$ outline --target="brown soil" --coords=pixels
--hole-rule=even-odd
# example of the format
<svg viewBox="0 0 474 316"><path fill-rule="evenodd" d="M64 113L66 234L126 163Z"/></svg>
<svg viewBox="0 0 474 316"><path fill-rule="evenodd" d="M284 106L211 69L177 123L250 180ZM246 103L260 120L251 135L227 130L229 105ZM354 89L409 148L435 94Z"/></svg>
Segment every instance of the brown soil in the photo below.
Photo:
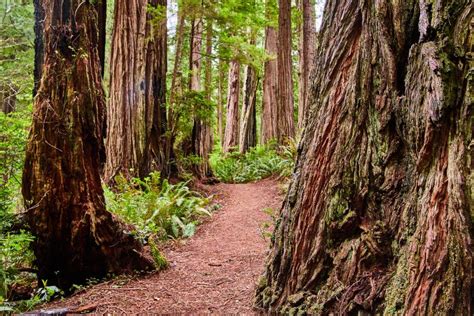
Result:
<svg viewBox="0 0 474 316"><path fill-rule="evenodd" d="M265 180L260 182L247 184L221 184L208 188L216 194L216 199L223 207L214 214L211 220L201 226L195 236L190 239L176 243L163 251L172 267L164 271L133 279L121 278L94 286L65 300L48 304L47 309L67 308L70 310L91 308L97 314L111 313L116 314L148 313L185 314L193 313L242 314L254 314L252 302L256 284L263 271L266 252L269 241L263 237L263 224L272 222L270 217L262 211L266 208L278 209L281 202L277 183L272 180Z"/></svg>

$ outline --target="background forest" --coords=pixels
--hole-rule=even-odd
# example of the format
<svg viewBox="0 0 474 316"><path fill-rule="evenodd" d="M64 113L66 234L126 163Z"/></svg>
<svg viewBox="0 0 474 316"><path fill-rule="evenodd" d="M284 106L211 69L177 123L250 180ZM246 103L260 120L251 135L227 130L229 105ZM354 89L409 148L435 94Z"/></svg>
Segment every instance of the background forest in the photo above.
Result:
<svg viewBox="0 0 474 316"><path fill-rule="evenodd" d="M104 90L107 96L107 128L103 177L107 209L135 227L138 238L151 246L158 267L167 265L156 245L165 240L192 236L198 223L218 206L202 194L192 190L196 180L209 184L217 181L240 183L258 180L273 175L288 177L291 173L296 153L296 140L303 127L310 67L314 52L316 29L320 22L323 3L301 0L285 8L286 21L280 21L277 1L252 0L248 1L198 1L194 0L170 1L135 1L119 3L109 0L99 11L99 32L104 38L101 58ZM0 115L0 182L0 303L6 311L13 308L28 309L68 289L42 284L33 293L30 285L38 272L31 246L34 239L20 217L25 211L21 188L25 151L32 120L34 91L38 91L41 77L40 52L44 43L37 37L43 22L40 1L2 0L0 7L0 104L2 108ZM287 34L280 34L286 43L287 60L277 60L277 32L279 23L286 23ZM131 99L124 97L124 88L139 91L153 89L151 100L148 92ZM275 107L277 89L286 85L285 101ZM159 113L149 111L150 102L159 102ZM284 67L276 68L279 63L288 67L284 76Z"/></svg>

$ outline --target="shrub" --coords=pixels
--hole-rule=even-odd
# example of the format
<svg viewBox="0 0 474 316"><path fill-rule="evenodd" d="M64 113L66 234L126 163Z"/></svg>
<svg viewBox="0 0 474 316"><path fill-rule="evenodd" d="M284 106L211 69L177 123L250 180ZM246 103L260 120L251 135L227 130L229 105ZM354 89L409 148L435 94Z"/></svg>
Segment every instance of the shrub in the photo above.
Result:
<svg viewBox="0 0 474 316"><path fill-rule="evenodd" d="M234 153L223 155L218 152L213 153L210 162L213 170L217 178L223 182L232 183L243 183L260 180L275 175L279 175L283 177L289 176L293 167L294 162L290 149L280 149L280 153L270 145L268 146L258 146L252 149L248 152L244 154Z"/></svg>
<svg viewBox="0 0 474 316"><path fill-rule="evenodd" d="M135 225L138 237L146 243L150 237L160 240L165 240L171 238L190 237L194 235L196 227L202 217L211 215L206 207L210 204L210 200L189 189L186 181L175 185L171 184L166 180L161 181L159 173L153 173L143 180L135 178L130 181L121 176L116 177L116 189L105 188L105 194L108 210L118 215L125 221Z"/></svg>

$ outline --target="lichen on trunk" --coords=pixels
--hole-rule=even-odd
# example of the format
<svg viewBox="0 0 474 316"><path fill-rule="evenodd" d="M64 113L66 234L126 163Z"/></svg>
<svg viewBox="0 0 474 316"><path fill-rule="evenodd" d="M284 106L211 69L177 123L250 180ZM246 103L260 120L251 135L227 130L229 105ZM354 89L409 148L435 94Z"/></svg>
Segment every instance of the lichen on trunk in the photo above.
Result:
<svg viewBox="0 0 474 316"><path fill-rule="evenodd" d="M310 112L300 146L295 175L288 192L276 229L266 272L257 292L257 305L273 312L306 312L314 314L347 314L360 312L375 314L448 314L465 315L472 314L472 286L473 264L472 258L473 144L473 125L474 121L472 83L473 26L471 22L474 14L470 1L379 1L329 0L326 5L310 95Z"/></svg>

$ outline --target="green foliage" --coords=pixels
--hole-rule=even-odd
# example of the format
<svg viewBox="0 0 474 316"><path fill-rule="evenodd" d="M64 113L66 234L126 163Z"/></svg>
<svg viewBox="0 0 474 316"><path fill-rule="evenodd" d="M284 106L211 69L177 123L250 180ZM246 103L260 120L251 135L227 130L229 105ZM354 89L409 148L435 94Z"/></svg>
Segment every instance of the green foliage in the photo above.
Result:
<svg viewBox="0 0 474 316"><path fill-rule="evenodd" d="M273 175L290 176L294 161L288 150L284 150L280 153L271 146L257 146L245 154L233 153L223 156L215 152L212 156L210 160L211 165L216 176L220 181L231 183L242 183L254 181L266 178Z"/></svg>
<svg viewBox="0 0 474 316"><path fill-rule="evenodd" d="M19 271L19 269L30 266L34 256L30 250L30 244L34 239L27 233L23 231L15 234L1 231L0 236L0 299L9 299L10 295L9 290L11 285L22 281L22 277Z"/></svg>
<svg viewBox="0 0 474 316"><path fill-rule="evenodd" d="M27 232L14 230L18 211L22 202L20 190L21 188L21 171L24 160L24 153L30 120L31 110L27 109L22 111L11 113L7 115L0 112L0 304L1 301L10 299L10 290L12 285L21 283L30 282L24 273L20 273L19 269L32 267L33 256L30 246L33 239L31 235Z"/></svg>
<svg viewBox="0 0 474 316"><path fill-rule="evenodd" d="M135 225L137 236L145 242L151 237L161 240L172 238L190 237L194 235L196 226L203 216L210 216L211 214L206 208L210 203L210 199L202 197L199 193L190 190L186 182L173 185L166 180L161 181L159 173L153 173L143 180L135 178L128 182L123 176L116 177L117 188L113 190L105 188L105 194L108 210L118 215L127 222Z"/></svg>

